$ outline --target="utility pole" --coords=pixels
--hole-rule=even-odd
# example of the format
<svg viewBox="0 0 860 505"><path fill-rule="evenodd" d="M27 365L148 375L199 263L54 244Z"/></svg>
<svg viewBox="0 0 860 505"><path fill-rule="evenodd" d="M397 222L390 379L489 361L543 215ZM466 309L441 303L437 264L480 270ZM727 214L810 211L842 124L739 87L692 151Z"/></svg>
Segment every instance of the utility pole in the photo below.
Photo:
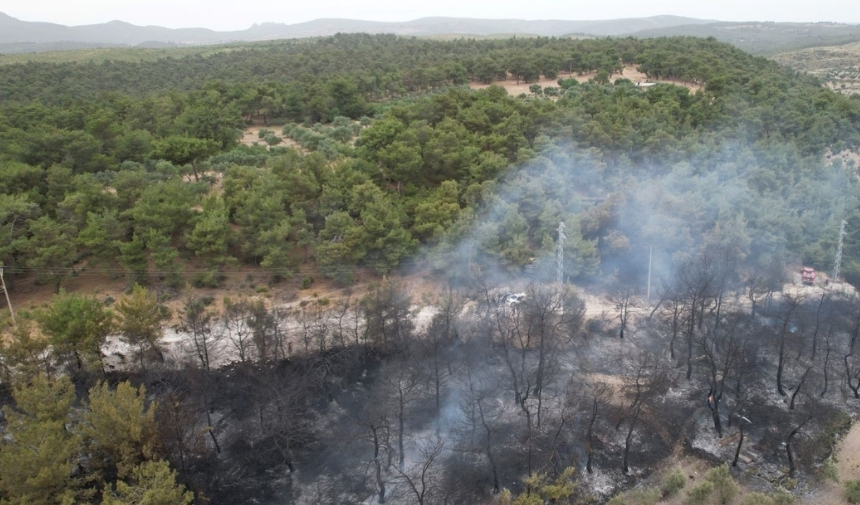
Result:
<svg viewBox="0 0 860 505"><path fill-rule="evenodd" d="M557 281L559 293L562 291L564 279L564 242L566 238L564 232L565 226L564 222L560 222L558 228L557 261Z"/></svg>
<svg viewBox="0 0 860 505"><path fill-rule="evenodd" d="M649 246L649 256L648 271L646 303L650 306L651 277L652 265L652 260L653 246Z"/></svg>
<svg viewBox="0 0 860 505"><path fill-rule="evenodd" d="M841 223L837 249L835 259L834 267L832 277L833 282L838 282L838 278L841 264L842 255L844 238L847 233L845 230L848 221L842 219Z"/></svg>
<svg viewBox="0 0 860 505"><path fill-rule="evenodd" d="M13 309L11 302L5 282L4 275L3 275L6 267L0 264L0 284L5 295L10 313L13 326L17 327Z"/></svg>

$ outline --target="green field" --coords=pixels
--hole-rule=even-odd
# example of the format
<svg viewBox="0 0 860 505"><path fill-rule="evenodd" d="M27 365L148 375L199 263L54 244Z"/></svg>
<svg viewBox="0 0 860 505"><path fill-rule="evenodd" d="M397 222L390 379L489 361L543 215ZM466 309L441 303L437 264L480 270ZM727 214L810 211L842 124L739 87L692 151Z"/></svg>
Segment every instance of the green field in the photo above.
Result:
<svg viewBox="0 0 860 505"><path fill-rule="evenodd" d="M807 72L819 78L828 86L837 91L848 94L860 93L860 41L849 44L834 46L812 48L789 52L776 55L772 58L779 63L801 71Z"/></svg>
<svg viewBox="0 0 860 505"><path fill-rule="evenodd" d="M198 55L205 57L220 53L224 53L253 46L263 46L270 45L271 41L261 43L237 43L218 45L160 48L116 47L66 50L32 53L0 54L0 65L32 62L45 63L68 63L72 62L85 63L102 63L106 61L122 61L135 63L144 62L151 62L167 58L179 58Z"/></svg>

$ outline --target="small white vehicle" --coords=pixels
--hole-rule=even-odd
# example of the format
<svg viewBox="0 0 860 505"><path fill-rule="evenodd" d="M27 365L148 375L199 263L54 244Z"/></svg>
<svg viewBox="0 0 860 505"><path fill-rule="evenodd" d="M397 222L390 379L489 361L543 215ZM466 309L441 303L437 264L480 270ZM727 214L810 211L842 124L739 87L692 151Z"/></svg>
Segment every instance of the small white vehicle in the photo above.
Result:
<svg viewBox="0 0 860 505"><path fill-rule="evenodd" d="M504 301L505 305L510 306L516 305L520 303L525 299L526 295L525 293L507 293L504 297Z"/></svg>

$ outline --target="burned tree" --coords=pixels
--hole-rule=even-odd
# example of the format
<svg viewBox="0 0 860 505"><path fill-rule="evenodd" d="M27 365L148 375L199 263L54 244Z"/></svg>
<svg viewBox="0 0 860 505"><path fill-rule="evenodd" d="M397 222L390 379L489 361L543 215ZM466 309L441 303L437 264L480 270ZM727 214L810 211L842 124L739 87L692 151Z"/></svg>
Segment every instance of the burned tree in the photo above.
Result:
<svg viewBox="0 0 860 505"><path fill-rule="evenodd" d="M240 362L244 363L251 359L252 343L252 329L248 326L249 308L247 301L243 300L235 302L228 298L224 298L224 310L222 314L222 320L226 341L232 348Z"/></svg>
<svg viewBox="0 0 860 505"><path fill-rule="evenodd" d="M830 357L832 352L831 339L832 326L828 325L828 328L824 336L824 356L822 368L822 378L823 386L819 396L823 398L828 391L829 383L829 369Z"/></svg>
<svg viewBox="0 0 860 505"><path fill-rule="evenodd" d="M677 290L684 300L683 305L687 310L685 322L684 336L687 348L686 363L686 380L692 379L695 332L702 327L704 316L704 311L712 292L715 279L715 272L711 261L706 255L696 260L685 263L679 269L677 277Z"/></svg>
<svg viewBox="0 0 860 505"><path fill-rule="evenodd" d="M822 323L822 319L828 319L830 304L829 296L825 290L821 296L816 310L813 328L812 341L811 359L815 361L817 354L819 336L821 332Z"/></svg>
<svg viewBox="0 0 860 505"><path fill-rule="evenodd" d="M564 295L550 289L531 284L526 291L526 299L522 302L523 308L517 313L523 318L523 324L515 326L519 330L525 327L526 338L524 342L521 338L520 343L524 349L534 346L537 354L534 373L534 384L533 393L537 401L536 414L536 426L540 429L545 386L553 380L557 365L558 352L561 341L565 336L564 321L560 313L565 303L559 298Z"/></svg>
<svg viewBox="0 0 860 505"><path fill-rule="evenodd" d="M566 405L579 419L573 426L576 431L572 438L581 438L584 442L586 457L585 467L588 473L593 473L593 464L596 442L595 438L596 425L599 417L606 415L613 395L613 390L610 385L596 377L587 376L580 378L575 373L566 388Z"/></svg>
<svg viewBox="0 0 860 505"><path fill-rule="evenodd" d="M624 339L629 319L632 302L631 297L631 288L628 286L618 286L611 291L610 300L613 303L618 314L616 318L619 322L619 338Z"/></svg>
<svg viewBox="0 0 860 505"><path fill-rule="evenodd" d="M629 422L623 454L623 470L625 474L629 472L629 455L636 426L647 403L657 397L667 386L668 380L657 359L652 355L645 353L635 357L632 363L633 371L627 378L623 393L631 399L629 404L616 426L618 430L624 422Z"/></svg>
<svg viewBox="0 0 860 505"><path fill-rule="evenodd" d="M708 390L707 401L719 439L723 437L720 409L721 402L726 391L727 380L734 375L738 364L746 350L745 346L747 330L745 317L740 314L735 314L728 319L727 324L702 333L699 340L698 348L702 354L701 362L707 373Z"/></svg>
<svg viewBox="0 0 860 505"><path fill-rule="evenodd" d="M183 480L189 480L190 474L194 472L194 467L203 461L209 456L210 450L205 441L204 436L205 431L201 425L196 410L189 403L190 398L189 391L180 386L170 386L162 394L163 401L159 405L156 412L160 443L163 448L177 467ZM216 443L215 447L220 453L220 449Z"/></svg>
<svg viewBox="0 0 860 505"><path fill-rule="evenodd" d="M292 473L296 471L296 462L295 451L309 441L312 437L310 410L310 394L315 388L312 375L306 367L306 361L283 366L267 365L256 376L257 380L252 395L256 398L258 423L260 438L256 445L260 451L271 454Z"/></svg>
<svg viewBox="0 0 860 505"><path fill-rule="evenodd" d="M406 418L412 407L421 397L423 393L421 386L421 378L418 370L401 358L383 367L381 371L381 390L382 398L387 398L391 404L392 415L397 421L397 436L398 470L405 471L405 428Z"/></svg>
<svg viewBox="0 0 860 505"><path fill-rule="evenodd" d="M854 352L844 355L844 361L846 377L846 382L849 388L852 392L855 398L860 399L860 364L855 356Z"/></svg>
<svg viewBox="0 0 860 505"><path fill-rule="evenodd" d="M439 311L433 318L423 341L423 351L425 356L429 356L431 381L434 393L435 411L437 418L437 431L439 427L438 423L441 413L442 390L452 372L449 351L457 336L456 325L464 303L463 299L450 287L441 298L439 305Z"/></svg>
<svg viewBox="0 0 860 505"><path fill-rule="evenodd" d="M758 266L751 268L746 278L747 297L750 301L752 318L756 317L760 303L765 302L768 309L773 298L774 293L781 291L782 287L785 282L785 264L781 261L771 261L766 263L767 267L763 269Z"/></svg>
<svg viewBox="0 0 860 505"><path fill-rule="evenodd" d="M731 466L733 467L737 467L738 462L745 436L744 430L746 425L753 423L748 418L738 415L739 434L739 438L734 457Z"/></svg>
<svg viewBox="0 0 860 505"><path fill-rule="evenodd" d="M471 367L464 367L466 375L462 393L463 399L461 403L461 408L469 428L469 432L476 434L481 433L480 440L480 450L486 457L492 474L493 494L498 494L500 490L499 472L496 460L496 448L498 433L498 423L503 413L494 397L496 392L491 380L482 380L471 372Z"/></svg>
<svg viewBox="0 0 860 505"><path fill-rule="evenodd" d="M806 368L806 369L800 378L794 392L792 394L790 399L789 410L794 410L795 406L795 402L798 395L802 390L804 384L809 374L812 369L812 364Z"/></svg>
<svg viewBox="0 0 860 505"><path fill-rule="evenodd" d="M277 321L272 313L261 300L252 301L248 306L248 315L247 324L251 331L251 341L256 351L257 360L261 362L277 359L278 355L278 346L276 340L278 326Z"/></svg>
<svg viewBox="0 0 860 505"><path fill-rule="evenodd" d="M199 360L201 366L205 371L210 371L213 358L219 354L222 343L223 334L213 331L213 320L217 317L216 313L207 309L207 303L203 299L195 297L189 297L186 301L180 316L180 328L190 336L190 346L189 353Z"/></svg>
<svg viewBox="0 0 860 505"><path fill-rule="evenodd" d="M669 337L669 342L670 358L674 360L676 356L675 343L682 330L683 320L684 315L687 308L685 307L686 298L676 291L674 286L664 286L664 290L659 304L655 307L654 312L660 307L663 307L661 320L664 321Z"/></svg>
<svg viewBox="0 0 860 505"><path fill-rule="evenodd" d="M778 339L779 350L778 353L777 374L776 379L778 393L782 396L788 396L784 388L783 379L786 361L786 350L788 338L791 336L791 331L792 327L795 323L795 319L798 308L804 303L802 298L789 295L784 296L785 301L784 306L776 315L781 323Z"/></svg>
<svg viewBox="0 0 860 505"><path fill-rule="evenodd" d="M347 326L348 320L347 320L352 304L352 290L346 290L346 298L339 301L333 310L337 322L335 326L333 337L338 340L341 347L347 347L347 342L346 338L349 332Z"/></svg>
<svg viewBox="0 0 860 505"><path fill-rule="evenodd" d="M632 439L635 427L640 415L642 407L642 402L635 402L628 416L629 422L629 427L628 432L625 438L625 442L623 456L623 471L625 474L629 473L629 468L628 461L631 444Z"/></svg>
<svg viewBox="0 0 860 505"><path fill-rule="evenodd" d="M372 285L367 293L360 301L368 340L371 345L379 349L396 350L406 349L412 342L413 333L415 328L411 308L411 300L403 286L397 281L385 279L378 285Z"/></svg>
<svg viewBox="0 0 860 505"><path fill-rule="evenodd" d="M812 420L814 416L810 413L805 419L789 432L785 440L785 444L787 456L789 463L789 476L793 478L796 473L796 463L792 447L792 441L798 433L808 422Z"/></svg>
<svg viewBox="0 0 860 505"><path fill-rule="evenodd" d="M433 497L439 492L436 471L440 459L445 448L445 442L438 439L433 441L425 440L418 449L419 456L416 462L408 468L396 468L400 480L406 483L416 502L420 505L431 502Z"/></svg>
<svg viewBox="0 0 860 505"><path fill-rule="evenodd" d="M323 353L328 349L328 341L330 333L330 322L327 306L321 305L319 299L315 302L307 303L303 300L297 310L295 315L298 326L298 337L302 342L306 355L314 352Z"/></svg>

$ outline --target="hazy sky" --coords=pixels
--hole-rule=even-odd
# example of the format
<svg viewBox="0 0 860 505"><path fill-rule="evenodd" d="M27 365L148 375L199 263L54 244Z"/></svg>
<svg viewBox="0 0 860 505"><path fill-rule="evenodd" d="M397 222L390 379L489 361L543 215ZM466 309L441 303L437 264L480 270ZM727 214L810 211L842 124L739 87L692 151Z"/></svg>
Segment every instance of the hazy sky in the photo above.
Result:
<svg viewBox="0 0 860 505"><path fill-rule="evenodd" d="M170 27L204 27L220 30L245 29L254 23L271 22L295 23L325 17L334 17L386 21L405 21L427 16L441 16L485 18L552 19L587 20L638 17L666 14L731 21L833 21L851 23L860 22L860 2L855 0L617 0L434 0L419 2L411 0L120 0L1 0L0 11L25 21L46 21L69 25L100 23L118 19L140 25L156 25Z"/></svg>

